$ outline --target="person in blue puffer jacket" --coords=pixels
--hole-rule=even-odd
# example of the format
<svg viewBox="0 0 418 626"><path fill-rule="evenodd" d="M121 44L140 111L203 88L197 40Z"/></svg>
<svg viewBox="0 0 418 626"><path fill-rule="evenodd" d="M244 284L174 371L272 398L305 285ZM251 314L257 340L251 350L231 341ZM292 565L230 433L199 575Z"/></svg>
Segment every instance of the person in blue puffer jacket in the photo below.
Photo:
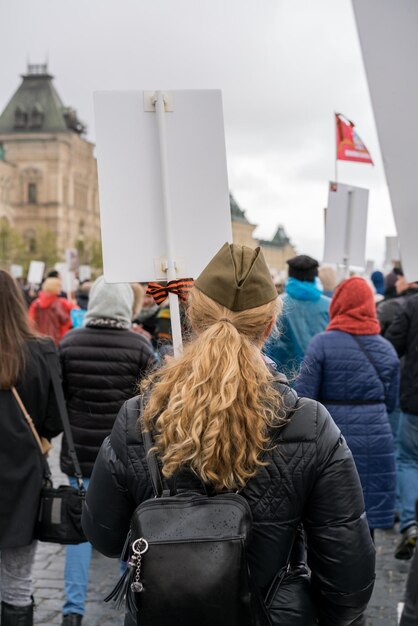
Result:
<svg viewBox="0 0 418 626"><path fill-rule="evenodd" d="M318 262L310 256L304 255L299 255L286 261L289 267L288 273L289 277L286 283L283 299L283 309L277 323L278 334L273 332L264 347L264 353L275 362L277 369L292 380L298 372L307 347L312 337L326 328L329 320L329 314L330 298L323 295L323 288L318 278Z"/></svg>
<svg viewBox="0 0 418 626"><path fill-rule="evenodd" d="M325 331L313 338L309 345L295 386L299 395L318 400L326 406L344 436L353 455L362 484L368 521L371 531L375 528L389 528L393 527L396 483L394 441L387 414L396 408L399 392L399 359L391 344L380 335L380 327L376 316L373 293L365 280L359 277L352 277L340 284L332 298L330 310L330 323Z"/></svg>

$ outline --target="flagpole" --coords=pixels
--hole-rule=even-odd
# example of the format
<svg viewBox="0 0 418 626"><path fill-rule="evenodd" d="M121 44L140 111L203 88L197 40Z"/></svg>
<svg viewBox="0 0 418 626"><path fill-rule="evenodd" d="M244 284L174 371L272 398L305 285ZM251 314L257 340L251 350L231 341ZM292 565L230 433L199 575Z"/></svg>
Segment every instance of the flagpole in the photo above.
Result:
<svg viewBox="0 0 418 626"><path fill-rule="evenodd" d="M337 119L337 115L335 111L334 112L334 116L335 136L335 183L339 182L338 181L338 170L337 166L338 162L338 140Z"/></svg>

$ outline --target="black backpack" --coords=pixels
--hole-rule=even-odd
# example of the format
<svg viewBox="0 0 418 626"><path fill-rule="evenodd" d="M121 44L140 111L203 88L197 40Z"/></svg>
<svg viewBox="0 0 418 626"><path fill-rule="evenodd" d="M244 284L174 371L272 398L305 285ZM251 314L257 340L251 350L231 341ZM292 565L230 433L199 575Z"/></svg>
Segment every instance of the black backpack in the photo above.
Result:
<svg viewBox="0 0 418 626"><path fill-rule="evenodd" d="M154 447L150 433L143 430L144 447L155 496L139 505L133 513L130 530L124 549L124 560L128 560L128 569L113 591L104 601L115 600L119 606L126 600L128 612L135 615L139 626L267 626L271 624L265 604L251 580L247 558L247 547L250 540L252 516L248 502L238 493L207 494L206 488L192 472L187 470L205 493L190 490L177 492L176 481L171 482L171 491L162 476L154 452L149 452ZM267 596L273 597L287 570L287 566L278 573ZM140 401L142 416L142 398Z"/></svg>

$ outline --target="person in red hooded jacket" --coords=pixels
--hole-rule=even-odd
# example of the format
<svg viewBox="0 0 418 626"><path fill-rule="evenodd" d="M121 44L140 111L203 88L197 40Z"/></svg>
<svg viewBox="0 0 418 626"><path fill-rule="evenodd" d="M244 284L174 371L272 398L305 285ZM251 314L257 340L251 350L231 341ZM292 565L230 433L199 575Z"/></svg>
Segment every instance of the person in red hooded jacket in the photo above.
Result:
<svg viewBox="0 0 418 626"><path fill-rule="evenodd" d="M71 327L71 321L70 312L74 305L65 298L60 297L61 289L61 280L56 277L49 277L44 282L38 297L32 303L29 308L29 316L38 332L43 335L50 336L57 345L61 339Z"/></svg>

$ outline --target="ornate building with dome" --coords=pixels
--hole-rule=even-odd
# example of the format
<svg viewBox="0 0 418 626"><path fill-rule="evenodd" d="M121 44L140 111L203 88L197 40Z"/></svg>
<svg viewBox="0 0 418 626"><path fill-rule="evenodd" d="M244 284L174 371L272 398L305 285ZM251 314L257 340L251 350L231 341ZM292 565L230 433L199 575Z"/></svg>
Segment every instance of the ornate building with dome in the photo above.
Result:
<svg viewBox="0 0 418 626"><path fill-rule="evenodd" d="M28 248L36 248L37 227L41 225L55 234L58 252L74 246L76 241L100 239L100 225L96 160L94 156L94 145L83 137L85 128L74 109L64 105L53 84L53 76L49 75L47 65L28 65L21 84L0 116L0 220L8 222L21 234Z"/></svg>

